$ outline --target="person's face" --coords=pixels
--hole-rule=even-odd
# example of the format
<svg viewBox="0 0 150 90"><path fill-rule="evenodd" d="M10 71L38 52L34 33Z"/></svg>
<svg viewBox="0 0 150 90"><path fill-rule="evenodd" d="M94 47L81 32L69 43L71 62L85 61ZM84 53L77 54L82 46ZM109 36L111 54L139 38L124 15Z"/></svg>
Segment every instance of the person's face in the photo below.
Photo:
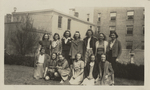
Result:
<svg viewBox="0 0 150 90"><path fill-rule="evenodd" d="M41 52L41 54L44 54L45 53L45 49L42 49Z"/></svg>
<svg viewBox="0 0 150 90"><path fill-rule="evenodd" d="M56 54L52 54L52 59L56 59Z"/></svg>
<svg viewBox="0 0 150 90"><path fill-rule="evenodd" d="M104 62L106 61L106 56L105 55L101 55L101 61Z"/></svg>
<svg viewBox="0 0 150 90"><path fill-rule="evenodd" d="M62 60L65 58L61 55L59 55L59 60L63 61Z"/></svg>
<svg viewBox="0 0 150 90"><path fill-rule="evenodd" d="M54 36L55 40L58 40L58 37L60 36L56 35L55 34L55 38Z"/></svg>
<svg viewBox="0 0 150 90"><path fill-rule="evenodd" d="M102 34L100 34L99 37L100 40L104 40L104 35Z"/></svg>
<svg viewBox="0 0 150 90"><path fill-rule="evenodd" d="M116 39L116 36L113 32L111 35L112 40Z"/></svg>
<svg viewBox="0 0 150 90"><path fill-rule="evenodd" d="M66 32L65 35L65 37L69 37L69 32Z"/></svg>
<svg viewBox="0 0 150 90"><path fill-rule="evenodd" d="M95 56L93 56L95 55L91 56L91 61L95 61Z"/></svg>
<svg viewBox="0 0 150 90"><path fill-rule="evenodd" d="M81 58L81 54L77 54L76 58L78 59L76 60L80 60Z"/></svg>
<svg viewBox="0 0 150 90"><path fill-rule="evenodd" d="M92 32L90 31L87 32L88 37L91 37L92 36Z"/></svg>
<svg viewBox="0 0 150 90"><path fill-rule="evenodd" d="M75 38L78 39L79 37L79 33L75 33Z"/></svg>
<svg viewBox="0 0 150 90"><path fill-rule="evenodd" d="M48 39L48 35L47 34L43 37L46 39Z"/></svg>

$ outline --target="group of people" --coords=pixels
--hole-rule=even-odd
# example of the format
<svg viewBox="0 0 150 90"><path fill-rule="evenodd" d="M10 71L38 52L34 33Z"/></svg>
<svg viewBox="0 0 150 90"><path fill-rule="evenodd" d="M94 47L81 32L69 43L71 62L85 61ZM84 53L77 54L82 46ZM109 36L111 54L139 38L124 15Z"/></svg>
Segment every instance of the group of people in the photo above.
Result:
<svg viewBox="0 0 150 90"><path fill-rule="evenodd" d="M60 83L65 83L63 82L69 81L70 84L83 85L97 85L95 84L102 85L113 85L114 83L114 73L116 65L117 60L118 61L121 54L121 44L119 40L117 40L118 36L116 32L115 31L110 33L109 37L112 39L109 41L106 40L106 36L102 33L99 33L99 34L98 38L94 37L93 35L93 31L89 28L86 33L86 37L82 40L81 41L81 36L79 31L75 31L73 38L71 38L71 32L68 30L65 31L61 40L60 37L58 33L53 34L53 41L49 40L49 36L48 34L44 34L42 39L43 40L39 42L40 46L40 49L36 58L35 65L34 74L34 78L38 79L43 78L46 80L55 80L60 78Z"/></svg>

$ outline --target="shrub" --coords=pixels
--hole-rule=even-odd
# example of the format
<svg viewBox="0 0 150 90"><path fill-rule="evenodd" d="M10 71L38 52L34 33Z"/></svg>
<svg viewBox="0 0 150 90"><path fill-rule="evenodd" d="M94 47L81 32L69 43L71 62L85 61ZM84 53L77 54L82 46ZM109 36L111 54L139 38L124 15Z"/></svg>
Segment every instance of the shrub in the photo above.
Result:
<svg viewBox="0 0 150 90"><path fill-rule="evenodd" d="M130 64L124 65L126 64L117 63L116 66L115 72L115 76L119 78L123 78L136 80L140 80L144 81L144 65L142 65L138 66L134 64Z"/></svg>
<svg viewBox="0 0 150 90"><path fill-rule="evenodd" d="M35 61L34 57L29 56L25 56L11 55L5 55L4 62L4 64L15 65L21 65L25 66L34 67L34 59Z"/></svg>

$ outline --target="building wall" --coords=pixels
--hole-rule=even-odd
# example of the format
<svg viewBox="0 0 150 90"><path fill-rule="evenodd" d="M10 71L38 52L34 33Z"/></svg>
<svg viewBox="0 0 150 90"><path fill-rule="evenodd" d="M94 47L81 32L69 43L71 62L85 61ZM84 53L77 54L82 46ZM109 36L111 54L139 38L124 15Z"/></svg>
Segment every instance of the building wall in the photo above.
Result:
<svg viewBox="0 0 150 90"><path fill-rule="evenodd" d="M76 32L74 31L80 31L81 36L82 40L85 36L85 34L88 28L89 29L91 25L93 30L94 29L96 28L92 25L84 23L79 21L66 16L59 14L55 13L53 14L52 25L52 33L54 36L54 33L59 33L62 38L63 36L63 32L64 34L65 30L67 30L68 19L71 19L71 23L70 30L73 38L73 34ZM58 16L62 16L62 28L58 28Z"/></svg>
<svg viewBox="0 0 150 90"><path fill-rule="evenodd" d="M144 8L140 7L128 7L122 8L122 7L117 8L119 7L115 8L95 8L94 11L94 23L100 26L100 32L104 33L106 36L108 41L109 39L110 41L109 35L110 33L109 26L116 26L116 31L119 36L118 40L121 41L122 49L122 54L120 60L120 61L127 62L130 60L130 54L129 56L130 49L126 49L127 42L125 41L133 41L133 48L136 48L136 50L134 50L135 54L135 58L136 64L144 64L144 50L141 49L142 45L143 45L142 41L144 41L143 29L144 21L143 16L143 12ZM127 11L129 10L133 10L134 12L134 20L127 20ZM127 36L127 30L126 26L128 25L133 25L133 35L129 36L128 34ZM117 12L116 21L111 21L110 18L110 12ZM97 14L100 13L101 13L101 21L99 22L97 22Z"/></svg>
<svg viewBox="0 0 150 90"><path fill-rule="evenodd" d="M93 7L89 7L83 8L85 7L75 7L75 12L78 12L79 14L78 18L82 19L87 21L87 14L89 14L89 22L93 22L94 8ZM70 12L70 15L74 15L74 13Z"/></svg>

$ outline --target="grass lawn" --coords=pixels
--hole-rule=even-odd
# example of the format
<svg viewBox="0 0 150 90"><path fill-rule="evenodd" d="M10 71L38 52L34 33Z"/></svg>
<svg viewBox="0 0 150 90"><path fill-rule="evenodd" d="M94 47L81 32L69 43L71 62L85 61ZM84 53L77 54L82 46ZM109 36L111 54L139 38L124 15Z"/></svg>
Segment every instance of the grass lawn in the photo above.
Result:
<svg viewBox="0 0 150 90"><path fill-rule="evenodd" d="M33 78L33 67L22 66L12 65L5 65L5 66L4 70L5 68L4 83L6 85L62 85L58 82L60 81L51 81L53 80L46 81L42 79L37 80ZM128 80L127 79L115 78L115 85L144 85L144 81ZM65 85L68 85L68 83L65 83Z"/></svg>

